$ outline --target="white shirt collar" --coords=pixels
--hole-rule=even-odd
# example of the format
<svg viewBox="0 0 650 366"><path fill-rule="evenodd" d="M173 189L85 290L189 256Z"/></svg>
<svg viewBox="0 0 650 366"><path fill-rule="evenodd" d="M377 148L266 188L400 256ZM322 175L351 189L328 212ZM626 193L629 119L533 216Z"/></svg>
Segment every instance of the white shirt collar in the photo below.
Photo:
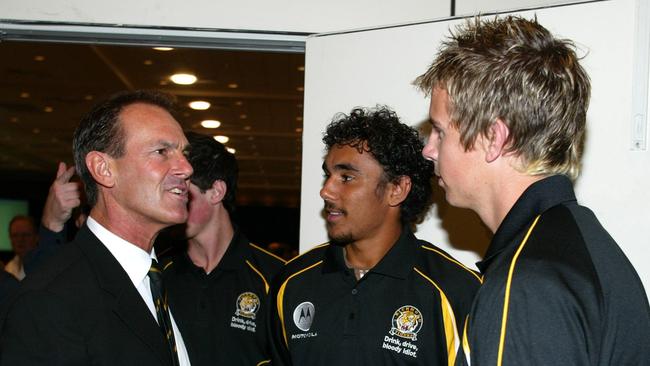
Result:
<svg viewBox="0 0 650 366"><path fill-rule="evenodd" d="M144 281L149 271L151 264L151 260L156 258L155 250L153 248L150 254L139 247L123 239L111 232L89 216L86 222L88 227L97 237L110 252L120 264L131 280L136 288Z"/></svg>

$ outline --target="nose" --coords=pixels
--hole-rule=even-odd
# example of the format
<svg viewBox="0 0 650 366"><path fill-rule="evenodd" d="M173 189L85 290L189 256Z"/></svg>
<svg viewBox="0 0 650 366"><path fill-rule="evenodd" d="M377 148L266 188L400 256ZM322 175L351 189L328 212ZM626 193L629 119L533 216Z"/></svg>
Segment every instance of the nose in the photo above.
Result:
<svg viewBox="0 0 650 366"><path fill-rule="evenodd" d="M424 158L430 161L437 161L438 155L438 148L436 144L433 142L435 141L432 135L427 140L427 142L422 151L422 154Z"/></svg>
<svg viewBox="0 0 650 366"><path fill-rule="evenodd" d="M323 184L323 185L320 191L320 196L323 200L330 201L334 199L334 192L332 188L332 184L330 181L332 180L328 177Z"/></svg>
<svg viewBox="0 0 650 366"><path fill-rule="evenodd" d="M182 153L181 152L176 164L176 175L184 179L188 179L191 175L193 173L193 169L191 165L184 154Z"/></svg>

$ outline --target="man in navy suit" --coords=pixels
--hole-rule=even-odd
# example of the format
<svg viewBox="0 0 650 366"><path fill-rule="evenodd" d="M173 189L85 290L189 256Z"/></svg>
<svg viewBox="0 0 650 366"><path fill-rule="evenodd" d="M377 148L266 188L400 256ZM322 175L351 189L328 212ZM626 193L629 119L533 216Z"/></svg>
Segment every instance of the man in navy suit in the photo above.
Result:
<svg viewBox="0 0 650 366"><path fill-rule="evenodd" d="M171 114L172 100L164 94L148 91L118 93L97 106L83 118L74 135L73 146L76 169L84 184L88 201L92 208L88 219L73 242L63 247L38 271L26 279L18 293L8 304L0 321L0 365L189 365L185 345L173 318L173 308L169 317L160 323L170 324L176 345L172 347L159 328L148 271L156 257L152 244L160 230L168 226L187 221L188 179L193 171L185 156L187 142L181 127Z"/></svg>

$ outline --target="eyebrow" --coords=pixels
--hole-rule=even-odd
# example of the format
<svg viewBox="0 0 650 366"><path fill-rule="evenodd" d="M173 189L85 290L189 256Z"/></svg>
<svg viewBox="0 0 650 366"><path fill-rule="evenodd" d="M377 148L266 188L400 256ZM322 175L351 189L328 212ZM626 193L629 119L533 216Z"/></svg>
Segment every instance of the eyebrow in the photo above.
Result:
<svg viewBox="0 0 650 366"><path fill-rule="evenodd" d="M336 171L347 170L356 172L360 172L357 168L352 165L348 163L338 163L340 164L336 164L332 169ZM325 162L323 162L322 167L323 171L328 172L330 171L327 167Z"/></svg>
<svg viewBox="0 0 650 366"><path fill-rule="evenodd" d="M165 148L171 148L176 149L180 147L180 144L164 140L159 140L153 145L158 146ZM187 146L189 146L189 144L184 145L184 149L187 149Z"/></svg>

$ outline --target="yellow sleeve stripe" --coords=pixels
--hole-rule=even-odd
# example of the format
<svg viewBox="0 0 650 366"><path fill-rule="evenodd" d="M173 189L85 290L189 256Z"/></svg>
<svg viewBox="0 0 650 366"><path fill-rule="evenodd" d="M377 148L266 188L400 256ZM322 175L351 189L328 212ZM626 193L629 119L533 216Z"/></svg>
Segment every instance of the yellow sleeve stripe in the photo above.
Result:
<svg viewBox="0 0 650 366"><path fill-rule="evenodd" d="M262 273L252 264L247 260L246 261L247 265L256 273L257 273L264 283L265 287L265 293L268 294L269 290L269 286L267 281Z"/></svg>
<svg viewBox="0 0 650 366"><path fill-rule="evenodd" d="M278 292L277 297L277 307L278 315L280 319L285 344L288 348L288 342L285 325L284 318L283 299L285 290L288 283L292 278L323 263L323 260L322 260L309 266L293 274L286 279L281 286Z"/></svg>
<svg viewBox="0 0 650 366"><path fill-rule="evenodd" d="M433 285L438 290L441 300L441 308L443 316L443 322L448 355L448 365L453 366L455 363L457 350L460 345L460 338L457 331L456 322L453 310L443 290L438 285L438 284L418 269L414 267L414 270Z"/></svg>
<svg viewBox="0 0 650 366"><path fill-rule="evenodd" d="M463 329L463 337L462 344L464 352L466 362L468 366L471 366L471 352L469 344L467 335L467 331L469 320L469 316L467 316L465 320L465 321Z"/></svg>
<svg viewBox="0 0 650 366"><path fill-rule="evenodd" d="M501 331L498 351L497 366L502 366L503 354L505 340L509 303L510 291L514 269L518 258L527 241L538 221L540 217L538 214L516 252L511 262L506 285L502 319Z"/></svg>
<svg viewBox="0 0 650 366"><path fill-rule="evenodd" d="M267 250L255 244L251 243L249 243L250 246L271 256L279 260L283 263L284 263L288 262L286 260Z"/></svg>
<svg viewBox="0 0 650 366"><path fill-rule="evenodd" d="M477 278L482 285L483 279L483 278L460 262L453 258L445 254L445 253L434 248L423 245L422 244L422 248L436 253L451 262L454 263L473 275L473 276Z"/></svg>
<svg viewBox="0 0 650 366"><path fill-rule="evenodd" d="M328 242L322 244L314 246L314 247L304 253L301 254L293 258L286 262L287 264L290 263L296 259L301 257L306 254L316 249L324 247L330 245L330 243Z"/></svg>
<svg viewBox="0 0 650 366"><path fill-rule="evenodd" d="M256 366L266 365L270 364L271 360L264 360L256 364Z"/></svg>

